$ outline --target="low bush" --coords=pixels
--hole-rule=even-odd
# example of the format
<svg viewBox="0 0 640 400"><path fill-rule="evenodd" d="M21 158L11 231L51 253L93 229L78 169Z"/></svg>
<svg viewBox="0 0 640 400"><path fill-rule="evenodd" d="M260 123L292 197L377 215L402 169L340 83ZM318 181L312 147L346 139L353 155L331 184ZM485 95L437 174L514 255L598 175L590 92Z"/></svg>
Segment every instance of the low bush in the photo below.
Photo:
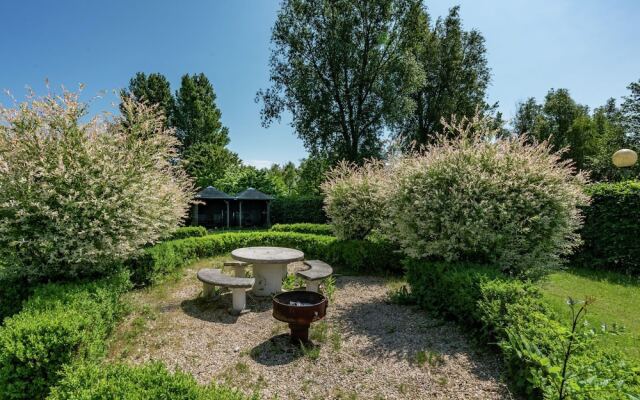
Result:
<svg viewBox="0 0 640 400"><path fill-rule="evenodd" d="M119 298L130 286L128 274L121 273L111 278L87 283L59 284L47 284L36 288L33 294L24 304L22 311L5 320L4 326L0 330L0 399L41 399L46 396L50 387L58 381L63 366L78 360L96 360L104 354L106 337L113 328L123 311Z"/></svg>
<svg viewBox="0 0 640 400"><path fill-rule="evenodd" d="M69 399L80 400L111 399L115 400L136 399L197 400L242 400L248 398L234 390L213 385L207 386L199 386L191 375L179 372L171 373L160 363L152 363L140 366L116 365L81 364L66 367L62 378L57 386L53 388L47 400L65 400Z"/></svg>
<svg viewBox="0 0 640 400"><path fill-rule="evenodd" d="M478 333L483 340L497 344L502 353L507 376L514 389L528 398L563 399L630 399L629 395L640 393L640 366L631 363L618 353L600 350L594 341L596 330L588 325L584 319L579 319L575 330L563 325L546 304L536 286L506 277L496 268L462 263L452 264L411 260L405 260L407 278L411 286L411 296L421 307L458 322ZM562 374L568 343L572 344L571 355L566 366L566 373ZM564 389L560 396L561 385Z"/></svg>
<svg viewBox="0 0 640 400"><path fill-rule="evenodd" d="M176 230L167 240L177 240L192 237L201 237L207 235L207 228L200 226L191 226L187 227L181 227Z"/></svg>
<svg viewBox="0 0 640 400"><path fill-rule="evenodd" d="M138 284L143 284L155 282L178 268L204 257L210 257L226 253L240 247L255 246L274 246L291 247L303 251L308 259L317 258L336 266L359 272L392 273L401 271L402 267L394 247L385 241L362 240L339 241L335 237L291 232L228 232L160 243L145 250L144 254L131 261L130 265L133 281Z"/></svg>
<svg viewBox="0 0 640 400"><path fill-rule="evenodd" d="M323 198L319 196L291 196L287 197L276 197L271 203L271 222L278 224L310 223L323 224L327 223L327 218L323 208Z"/></svg>
<svg viewBox="0 0 640 400"><path fill-rule="evenodd" d="M88 106L79 101L79 94L66 92L59 96L52 94L42 98L29 97L28 101L9 108L0 107L0 259L15 257L17 262L5 266L29 281L70 280L114 273L113 267L128 259L145 245L155 242L175 230L187 211L192 197L192 183L179 164L174 163L178 142L173 132L166 128L163 115L156 108L124 99L121 107L122 115L108 121L97 118L86 121Z"/></svg>
<svg viewBox="0 0 640 400"><path fill-rule="evenodd" d="M584 243L582 250L575 256L576 261L586 267L599 269L603 268L631 274L640 274L640 223L640 181L634 180L617 183L602 183L587 186L587 192L591 197L592 201L590 206L584 208L585 221L581 233Z"/></svg>
<svg viewBox="0 0 640 400"><path fill-rule="evenodd" d="M324 195L324 208L333 228L335 235L340 239L363 239L379 226L385 214L386 199L382 195L383 180L381 178L383 167L382 163L375 161L371 161L362 166L341 162L327 173L327 178L321 187Z"/></svg>
<svg viewBox="0 0 640 400"><path fill-rule="evenodd" d="M331 225L325 224L301 223L295 223L293 224L276 224L271 227L271 231L282 232L292 232L312 234L321 235L333 235L333 229Z"/></svg>
<svg viewBox="0 0 640 400"><path fill-rule="evenodd" d="M555 153L547 143L531 145L523 138L494 139L496 132L482 119L464 120L447 127L443 136L420 151L391 163L386 186L388 218L384 220L387 230L409 257L420 258L434 257L448 261L470 261L495 265L516 275L535 276L562 262L562 257L570 254L581 243L577 231L581 223L579 206L586 204L589 198L583 193L584 175L576 172L570 162L561 160L561 153Z"/></svg>
<svg viewBox="0 0 640 400"><path fill-rule="evenodd" d="M498 279L502 276L497 268L488 266L474 265L471 269L470 264L441 262L427 262L408 259L404 263L406 270L406 278L410 285L412 296L420 307L436 313L441 316L459 321L465 325L480 327L480 321L479 312L476 304L481 294L480 288L482 283L493 279Z"/></svg>

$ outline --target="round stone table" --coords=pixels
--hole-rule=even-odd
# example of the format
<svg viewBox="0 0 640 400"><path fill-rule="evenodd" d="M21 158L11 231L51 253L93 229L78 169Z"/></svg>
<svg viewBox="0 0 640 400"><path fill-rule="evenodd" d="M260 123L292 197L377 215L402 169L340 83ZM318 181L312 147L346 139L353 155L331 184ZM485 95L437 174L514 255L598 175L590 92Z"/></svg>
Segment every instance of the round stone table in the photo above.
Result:
<svg viewBox="0 0 640 400"><path fill-rule="evenodd" d="M235 260L246 262L252 265L255 282L252 292L258 296L268 296L282 292L282 280L287 276L287 264L294 262L304 260L304 253L295 249L275 247L248 247L233 250L231 254Z"/></svg>

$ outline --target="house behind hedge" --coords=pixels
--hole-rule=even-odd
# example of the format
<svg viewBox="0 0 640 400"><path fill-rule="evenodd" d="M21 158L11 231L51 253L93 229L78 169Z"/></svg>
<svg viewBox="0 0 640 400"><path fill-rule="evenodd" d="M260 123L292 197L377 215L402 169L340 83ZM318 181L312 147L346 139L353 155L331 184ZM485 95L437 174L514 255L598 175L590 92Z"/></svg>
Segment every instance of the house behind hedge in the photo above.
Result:
<svg viewBox="0 0 640 400"><path fill-rule="evenodd" d="M235 196L231 196L213 187L209 186L197 193L195 197L196 203L191 206L191 224L195 226L203 226L210 229L237 227L267 227L271 225L270 210L272 197L253 188L249 188Z"/></svg>

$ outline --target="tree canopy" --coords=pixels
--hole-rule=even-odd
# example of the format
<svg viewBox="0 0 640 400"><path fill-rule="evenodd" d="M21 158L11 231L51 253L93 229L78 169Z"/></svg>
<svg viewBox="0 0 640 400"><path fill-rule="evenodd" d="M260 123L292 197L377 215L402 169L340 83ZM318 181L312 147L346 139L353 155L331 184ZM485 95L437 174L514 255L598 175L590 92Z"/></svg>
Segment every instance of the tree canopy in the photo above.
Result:
<svg viewBox="0 0 640 400"><path fill-rule="evenodd" d="M636 82L632 82L627 88L631 93L627 96L625 96L621 107L623 116L623 124L625 132L636 145L640 144L640 79Z"/></svg>
<svg viewBox="0 0 640 400"><path fill-rule="evenodd" d="M515 116L512 122L514 135L527 135L535 142L548 140L555 149L567 148L563 158L574 160L577 168L590 171L593 180L618 180L626 173L614 167L611 162L613 152L626 147L638 150L637 127L634 123L640 114L640 87L633 83L628 87L632 94L623 97L622 105L618 106L615 99L609 99L604 106L599 107L590 112L588 107L577 103L571 96L568 89L550 89L541 105L534 98L530 98L518 105ZM634 167L635 174L639 167Z"/></svg>
<svg viewBox="0 0 640 400"><path fill-rule="evenodd" d="M430 27L429 14L422 8L418 7L413 9L411 32L405 39L405 46L415 57L424 73L424 80L419 89L412 94L416 110L399 124L397 131L405 145L432 143L437 134L443 131L441 118L450 119L454 114L459 118L472 117L478 112L492 112L498 105L489 106L485 100L487 88L490 82L491 76L486 57L485 39L478 30L464 31L459 13L459 7L451 8L446 18L438 18L433 28Z"/></svg>
<svg viewBox="0 0 640 400"><path fill-rule="evenodd" d="M147 75L143 72L138 72L129 82L128 88L121 91L121 97L127 97L132 96L139 101L147 103L151 105L156 105L163 113L165 117L165 127L170 127L175 103L171 91L169 82L164 75L157 73L151 73ZM124 115L125 109L124 103L120 103L120 110Z"/></svg>
<svg viewBox="0 0 640 400"><path fill-rule="evenodd" d="M272 32L272 49L270 64L271 87L258 92L257 98L263 101L262 118L266 127L286 110L292 114L292 125L310 152L326 154L335 160L343 158L353 161L360 161L364 158L379 155L382 148L382 132L389 124L397 122L413 110L414 103L410 96L420 85L424 77L413 56L403 48L403 38L410 34L408 21L409 11L421 5L419 0L349 0L330 2L319 0L284 0Z"/></svg>
<svg viewBox="0 0 640 400"><path fill-rule="evenodd" d="M175 94L176 101L174 123L179 138L184 149L198 142L205 142L225 147L229 142L228 129L221 124L221 113L216 104L216 95L210 82L204 73L191 75L185 74L181 80L181 87Z"/></svg>

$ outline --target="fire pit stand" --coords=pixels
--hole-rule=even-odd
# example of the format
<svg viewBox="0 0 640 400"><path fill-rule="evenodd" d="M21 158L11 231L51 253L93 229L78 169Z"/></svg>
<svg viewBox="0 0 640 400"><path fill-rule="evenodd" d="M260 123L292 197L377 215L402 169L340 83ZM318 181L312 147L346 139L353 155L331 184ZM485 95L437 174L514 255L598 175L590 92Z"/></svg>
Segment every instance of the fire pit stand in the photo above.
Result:
<svg viewBox="0 0 640 400"><path fill-rule="evenodd" d="M310 324L323 318L326 314L326 310L328 303L326 297L318 293L306 291L292 291L279 294L273 297L273 315L275 319L288 323L291 331L291 341L296 344L309 342L309 330Z"/></svg>

